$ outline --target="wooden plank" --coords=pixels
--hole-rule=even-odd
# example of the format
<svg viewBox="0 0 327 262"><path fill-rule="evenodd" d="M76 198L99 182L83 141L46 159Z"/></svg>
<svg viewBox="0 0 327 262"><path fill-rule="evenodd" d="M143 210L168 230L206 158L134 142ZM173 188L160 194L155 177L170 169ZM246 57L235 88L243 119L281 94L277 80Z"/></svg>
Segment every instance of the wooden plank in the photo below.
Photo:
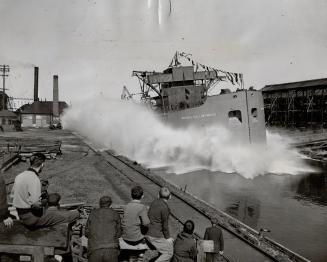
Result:
<svg viewBox="0 0 327 262"><path fill-rule="evenodd" d="M7 228L3 225L0 225L0 244L13 245L39 246L44 246L58 248L67 248L69 244L69 227L68 223L65 223L50 227L34 230L30 230L19 222L20 221L15 221L13 228Z"/></svg>
<svg viewBox="0 0 327 262"><path fill-rule="evenodd" d="M3 163L2 161L1 170L5 170L9 168L17 159L18 157L19 159L19 155L17 153L15 154L6 154Z"/></svg>
<svg viewBox="0 0 327 262"><path fill-rule="evenodd" d="M18 154L14 154L16 155L13 155L6 161L2 163L1 167L1 171L3 172L7 170L13 165L19 161L20 161L20 158Z"/></svg>
<svg viewBox="0 0 327 262"><path fill-rule="evenodd" d="M0 253L3 252L9 253L12 254L33 254L33 252L35 249L36 248L32 246L18 245L12 245L0 244Z"/></svg>
<svg viewBox="0 0 327 262"><path fill-rule="evenodd" d="M36 262L44 262L45 255L43 247L35 246L14 245L4 245L0 244L0 252L5 252L11 254L19 254L32 255L33 261Z"/></svg>

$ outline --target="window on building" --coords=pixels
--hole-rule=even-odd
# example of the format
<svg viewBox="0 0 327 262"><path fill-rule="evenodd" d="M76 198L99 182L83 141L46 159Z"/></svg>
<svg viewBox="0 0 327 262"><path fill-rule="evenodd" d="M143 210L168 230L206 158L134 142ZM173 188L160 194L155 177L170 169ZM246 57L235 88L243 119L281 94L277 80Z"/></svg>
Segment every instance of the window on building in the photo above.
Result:
<svg viewBox="0 0 327 262"><path fill-rule="evenodd" d="M242 114L240 110L232 110L234 111L229 111L228 115L229 119L229 123L232 124L241 124L242 122Z"/></svg>
<svg viewBox="0 0 327 262"><path fill-rule="evenodd" d="M252 107L251 112L252 117L257 118L258 114L257 108L253 108Z"/></svg>
<svg viewBox="0 0 327 262"><path fill-rule="evenodd" d="M252 108L251 110L252 122L257 122L258 121L257 117L258 119L258 112L257 108Z"/></svg>

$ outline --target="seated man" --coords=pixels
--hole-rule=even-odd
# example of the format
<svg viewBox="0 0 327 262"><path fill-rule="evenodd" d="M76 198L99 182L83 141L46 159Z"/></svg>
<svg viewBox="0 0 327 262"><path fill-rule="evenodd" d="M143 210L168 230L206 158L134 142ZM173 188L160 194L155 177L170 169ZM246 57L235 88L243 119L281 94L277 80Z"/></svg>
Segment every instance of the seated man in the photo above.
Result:
<svg viewBox="0 0 327 262"><path fill-rule="evenodd" d="M88 239L88 262L118 262L119 248L119 238L121 235L121 224L120 217L117 211L110 208L112 201L109 196L104 196L100 198L99 204L100 208L92 210L87 221L85 230L85 234Z"/></svg>
<svg viewBox="0 0 327 262"><path fill-rule="evenodd" d="M122 222L122 231L123 229L122 237L125 242L130 245L136 245L140 243L145 243L144 236L141 231L141 226L146 227L149 225L150 221L147 214L147 210L146 206L141 203L141 199L143 198L143 190L141 186L136 186L131 189L131 193L132 201L127 204L125 208L124 215Z"/></svg>
<svg viewBox="0 0 327 262"><path fill-rule="evenodd" d="M183 232L179 233L175 241L174 246L174 253L173 257L172 262L195 262L197 258L197 253L196 242L195 238L193 234L194 230L194 222L191 220L187 220L184 225Z"/></svg>
<svg viewBox="0 0 327 262"><path fill-rule="evenodd" d="M60 204L59 204L61 197L58 193L51 193L49 194L48 195L47 208L44 213L44 216L48 217L52 217L56 219L56 224L66 222L70 222L74 221L78 219L80 215L78 211L76 210L66 211L68 210L60 210Z"/></svg>
<svg viewBox="0 0 327 262"><path fill-rule="evenodd" d="M19 217L22 223L32 229L43 227L47 227L55 225L64 222L62 216L57 214L56 212L53 213L43 214L43 208L41 196L41 184L40 177L46 158L44 154L40 153L36 153L31 157L30 164L31 164L29 169L21 173L16 176L12 190L13 204L17 211Z"/></svg>

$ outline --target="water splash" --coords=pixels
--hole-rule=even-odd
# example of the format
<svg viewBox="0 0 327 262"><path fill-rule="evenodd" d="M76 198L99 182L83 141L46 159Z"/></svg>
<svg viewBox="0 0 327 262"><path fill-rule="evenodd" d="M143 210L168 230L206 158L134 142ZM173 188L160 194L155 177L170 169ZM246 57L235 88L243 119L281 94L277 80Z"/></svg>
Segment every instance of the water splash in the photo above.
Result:
<svg viewBox="0 0 327 262"><path fill-rule="evenodd" d="M175 129L162 123L157 115L143 106L135 103L108 98L101 96L74 104L65 114L63 118L64 127L76 131L102 147L115 150L115 151L150 167L168 167L170 171L179 174L199 169L205 169L213 171L220 171L230 173L238 173L247 178L251 178L268 173L283 174L296 174L313 171L305 164L303 156L297 151L290 147L290 141L276 134L268 133L267 138L268 142L266 146L237 144L227 129L217 125L199 129L195 128Z"/></svg>

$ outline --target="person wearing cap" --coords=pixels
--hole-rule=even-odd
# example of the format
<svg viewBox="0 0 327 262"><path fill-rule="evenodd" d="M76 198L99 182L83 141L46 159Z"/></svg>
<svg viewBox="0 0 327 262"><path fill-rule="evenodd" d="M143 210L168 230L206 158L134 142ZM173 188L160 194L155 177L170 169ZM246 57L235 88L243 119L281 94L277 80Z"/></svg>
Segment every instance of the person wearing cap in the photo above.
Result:
<svg viewBox="0 0 327 262"><path fill-rule="evenodd" d="M150 219L150 223L148 227L147 238L150 243L155 247L160 254L156 261L159 262L169 262L173 255L173 243L174 239L170 235L168 223L170 213L170 209L167 203L171 196L169 189L165 187L162 187L159 192L159 198L153 201L150 206L148 213L149 219Z"/></svg>
<svg viewBox="0 0 327 262"><path fill-rule="evenodd" d="M206 262L213 262L220 261L221 257L222 254L223 256L224 245L224 241L222 231L218 225L218 219L213 217L211 220L212 227L210 227L206 228L205 234L204 236L204 240L213 240L214 244L214 252L212 253L206 253Z"/></svg>
<svg viewBox="0 0 327 262"><path fill-rule="evenodd" d="M124 211L124 215L122 221L122 238L126 243L134 246L140 243L145 243L144 235L142 234L141 227L145 228L149 225L150 221L148 217L148 211L145 205L140 202L143 197L143 188L140 186L134 186L131 190L132 201L127 204Z"/></svg>
<svg viewBox="0 0 327 262"><path fill-rule="evenodd" d="M10 215L8 208L7 198L7 194L5 181L2 175L0 173L0 222L2 221L6 227L12 227L13 225L13 220Z"/></svg>
<svg viewBox="0 0 327 262"><path fill-rule="evenodd" d="M110 196L104 196L100 198L99 204L99 208L92 210L88 218L85 229L85 235L88 239L88 262L118 262L119 250L119 238L121 235L121 221L118 212L109 207L113 204Z"/></svg>
<svg viewBox="0 0 327 262"><path fill-rule="evenodd" d="M196 241L194 234L193 235L194 229L194 222L191 220L187 220L184 224L183 231L177 235L176 239L174 243L174 253L173 257L172 262L195 262L197 258L197 254Z"/></svg>
<svg viewBox="0 0 327 262"><path fill-rule="evenodd" d="M20 221L31 229L34 229L42 227L47 227L55 225L62 222L60 216L56 214L48 215L43 214L43 208L41 196L42 193L41 190L42 187L40 179L40 175L44 166L44 163L46 159L45 155L41 153L36 153L31 157L30 162L30 168L27 170L17 175L15 179L11 194L13 198L13 206L16 208Z"/></svg>

